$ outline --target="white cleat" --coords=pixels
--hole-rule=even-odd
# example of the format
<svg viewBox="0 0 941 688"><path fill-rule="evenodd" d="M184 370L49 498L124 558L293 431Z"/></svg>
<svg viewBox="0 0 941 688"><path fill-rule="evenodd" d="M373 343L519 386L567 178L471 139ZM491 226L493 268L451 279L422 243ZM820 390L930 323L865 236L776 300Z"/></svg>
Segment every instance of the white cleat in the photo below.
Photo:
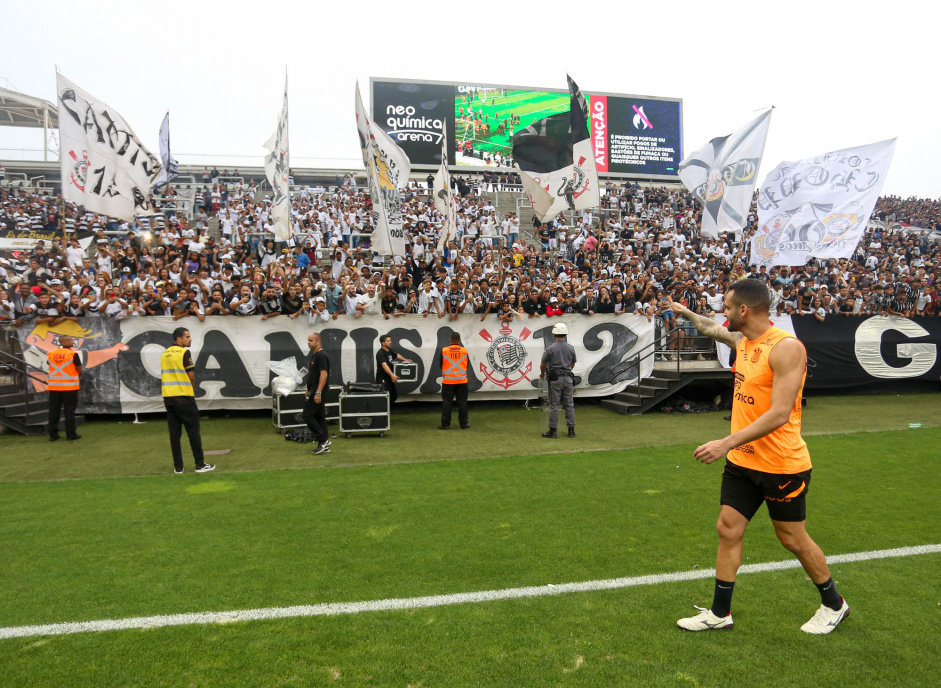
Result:
<svg viewBox="0 0 941 688"><path fill-rule="evenodd" d="M807 622L801 626L801 630L810 634L829 634L849 615L850 611L849 605L843 599L842 606L839 610L834 610L822 604L813 617Z"/></svg>
<svg viewBox="0 0 941 688"><path fill-rule="evenodd" d="M719 617L712 612L711 609L702 608L694 605L701 612L693 617L684 618L677 621L677 625L681 628L688 631L698 631L728 629L733 628L733 620L731 614L724 617Z"/></svg>

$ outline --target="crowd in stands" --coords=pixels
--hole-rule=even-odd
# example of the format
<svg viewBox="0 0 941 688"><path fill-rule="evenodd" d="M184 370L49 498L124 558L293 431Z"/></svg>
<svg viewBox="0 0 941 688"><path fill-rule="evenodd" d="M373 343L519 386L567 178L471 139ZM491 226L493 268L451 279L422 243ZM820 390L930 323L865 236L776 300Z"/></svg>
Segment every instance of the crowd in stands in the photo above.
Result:
<svg viewBox="0 0 941 688"><path fill-rule="evenodd" d="M0 189L0 229L65 230L66 240L44 241L30 251L0 251L0 320L13 324L87 317L129 318L162 315L181 320L223 316L305 319L312 325L371 314L392 318L406 314L437 318L517 319L548 318L563 314L635 314L662 322L669 331L676 323L666 295L705 315L723 311L723 293L732 281L751 276L768 283L774 312L825 318L867 315L941 316L938 291L941 274L941 203L923 199L882 198L853 259L810 262L802 267L749 268L747 246L757 223L754 211L740 241L733 235L704 240L699 234L700 207L683 188L608 182L600 209L564 215L546 224L534 221L534 235L528 240L515 213L497 214L492 192L513 179L497 176L472 182L454 177L457 206L456 234L442 252L437 251L441 221L424 183L416 183L403 197L407 255L387 259L370 252L370 196L351 174L331 193L322 186L300 187L293 195L293 240L282 244L273 241L269 204L253 183L216 183L207 169L207 184L195 193L192 217L173 209L125 223L87 212L57 197L20 189ZM177 196L171 184L155 201L161 209L176 206ZM209 235L211 217L218 222L218 238ZM93 238L86 250L79 240L90 233Z"/></svg>

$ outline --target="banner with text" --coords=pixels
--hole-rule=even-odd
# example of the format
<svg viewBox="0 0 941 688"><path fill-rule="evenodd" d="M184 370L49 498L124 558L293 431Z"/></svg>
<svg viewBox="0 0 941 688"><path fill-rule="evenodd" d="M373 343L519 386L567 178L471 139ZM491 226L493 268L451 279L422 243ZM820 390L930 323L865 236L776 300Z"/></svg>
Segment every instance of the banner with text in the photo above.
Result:
<svg viewBox="0 0 941 688"><path fill-rule="evenodd" d="M924 380L938 381L941 377L941 362L938 355L941 350L941 320L934 318L886 316L853 317L831 316L821 322L812 316L784 316L772 318L772 324L796 335L807 349L808 371L805 385L806 389L830 389L870 385L881 381ZM719 360L725 367L729 367L729 348L718 344ZM717 316L716 321L726 325L724 316Z"/></svg>
<svg viewBox="0 0 941 688"><path fill-rule="evenodd" d="M448 344L451 331L459 332L470 356L469 385L471 399L536 399L542 351L554 341L550 328L559 321L568 324L568 341L576 347L575 396L606 396L621 391L630 383L653 372L649 356L638 371L632 356L653 342L653 325L641 316L572 316L532 319L509 323L492 318L464 317L455 322L409 314L386 321L382 316L342 317L325 326L312 327L302 320L223 317L174 321L169 317L130 318L120 321L102 317L90 317L53 326L38 324L18 329L27 360L38 376L43 376L47 352L57 347L58 336L72 336L84 363L79 409L80 413L125 413L162 411L160 391L160 355L172 342L172 330L181 325L191 329L198 404L205 409L245 409L269 407L273 375L265 364L293 357L299 368L306 366L310 354L305 340L312 330L319 331L332 366L330 385L374 380L379 337L389 333L393 350L418 364L417 380L398 384L400 397L422 400L436 400L441 390L440 350Z"/></svg>

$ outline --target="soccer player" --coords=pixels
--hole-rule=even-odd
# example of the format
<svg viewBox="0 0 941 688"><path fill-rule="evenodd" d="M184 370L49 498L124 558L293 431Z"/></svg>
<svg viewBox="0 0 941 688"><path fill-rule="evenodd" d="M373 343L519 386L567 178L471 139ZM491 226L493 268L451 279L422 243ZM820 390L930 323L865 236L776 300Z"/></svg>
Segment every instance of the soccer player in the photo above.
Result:
<svg viewBox="0 0 941 688"><path fill-rule="evenodd" d="M836 589L822 551L805 530L806 498L811 476L811 459L801 433L801 394L806 375L806 351L793 335L771 325L769 318L770 295L766 286L756 279L744 279L730 284L724 299L729 328L722 327L711 318L700 316L669 299L674 311L692 321L700 332L737 350L731 435L699 446L693 456L708 465L725 456L717 530L719 538L714 596L711 608L677 622L680 628L691 631L732 628L731 602L738 568L742 562L744 534L749 522L764 501L781 544L795 555L820 592L822 605L801 630L813 634L829 634L849 615L849 606Z"/></svg>

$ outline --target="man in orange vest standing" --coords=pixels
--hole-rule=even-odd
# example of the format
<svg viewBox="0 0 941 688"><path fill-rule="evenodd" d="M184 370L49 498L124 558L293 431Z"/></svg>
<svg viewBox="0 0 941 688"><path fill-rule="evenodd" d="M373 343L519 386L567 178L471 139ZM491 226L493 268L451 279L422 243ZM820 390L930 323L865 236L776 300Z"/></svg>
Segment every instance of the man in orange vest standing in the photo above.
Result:
<svg viewBox="0 0 941 688"><path fill-rule="evenodd" d="M823 552L806 531L806 499L811 479L811 458L801 434L801 395L806 376L806 352L801 342L789 333L771 325L769 313L770 295L766 286L757 279L744 279L733 282L724 295L728 329L667 299L674 311L692 321L700 332L735 349L736 359L731 434L697 447L693 456L706 465L725 457L721 486L715 589L712 607L678 622L679 627L692 632L732 628L731 602L738 569L742 563L744 535L749 522L765 503L779 542L796 556L821 595L821 606L801 630L810 634L830 634L849 614L850 608L836 588Z"/></svg>
<svg viewBox="0 0 941 688"><path fill-rule="evenodd" d="M451 407L453 400L457 401L459 422L462 429L469 429L467 404L468 398L468 353L461 343L461 337L459 333L453 331L450 336L450 345L443 348L441 352L442 378L442 419L439 429L449 430L451 421Z"/></svg>
<svg viewBox="0 0 941 688"><path fill-rule="evenodd" d="M73 341L71 337L61 336L58 341L59 347L47 353L48 369L47 385L49 400L48 432L50 442L60 439L58 429L61 412L64 407L66 434L68 440L77 440L82 438L76 432L75 415L80 387L80 377L82 369L82 360L79 354L72 351Z"/></svg>

